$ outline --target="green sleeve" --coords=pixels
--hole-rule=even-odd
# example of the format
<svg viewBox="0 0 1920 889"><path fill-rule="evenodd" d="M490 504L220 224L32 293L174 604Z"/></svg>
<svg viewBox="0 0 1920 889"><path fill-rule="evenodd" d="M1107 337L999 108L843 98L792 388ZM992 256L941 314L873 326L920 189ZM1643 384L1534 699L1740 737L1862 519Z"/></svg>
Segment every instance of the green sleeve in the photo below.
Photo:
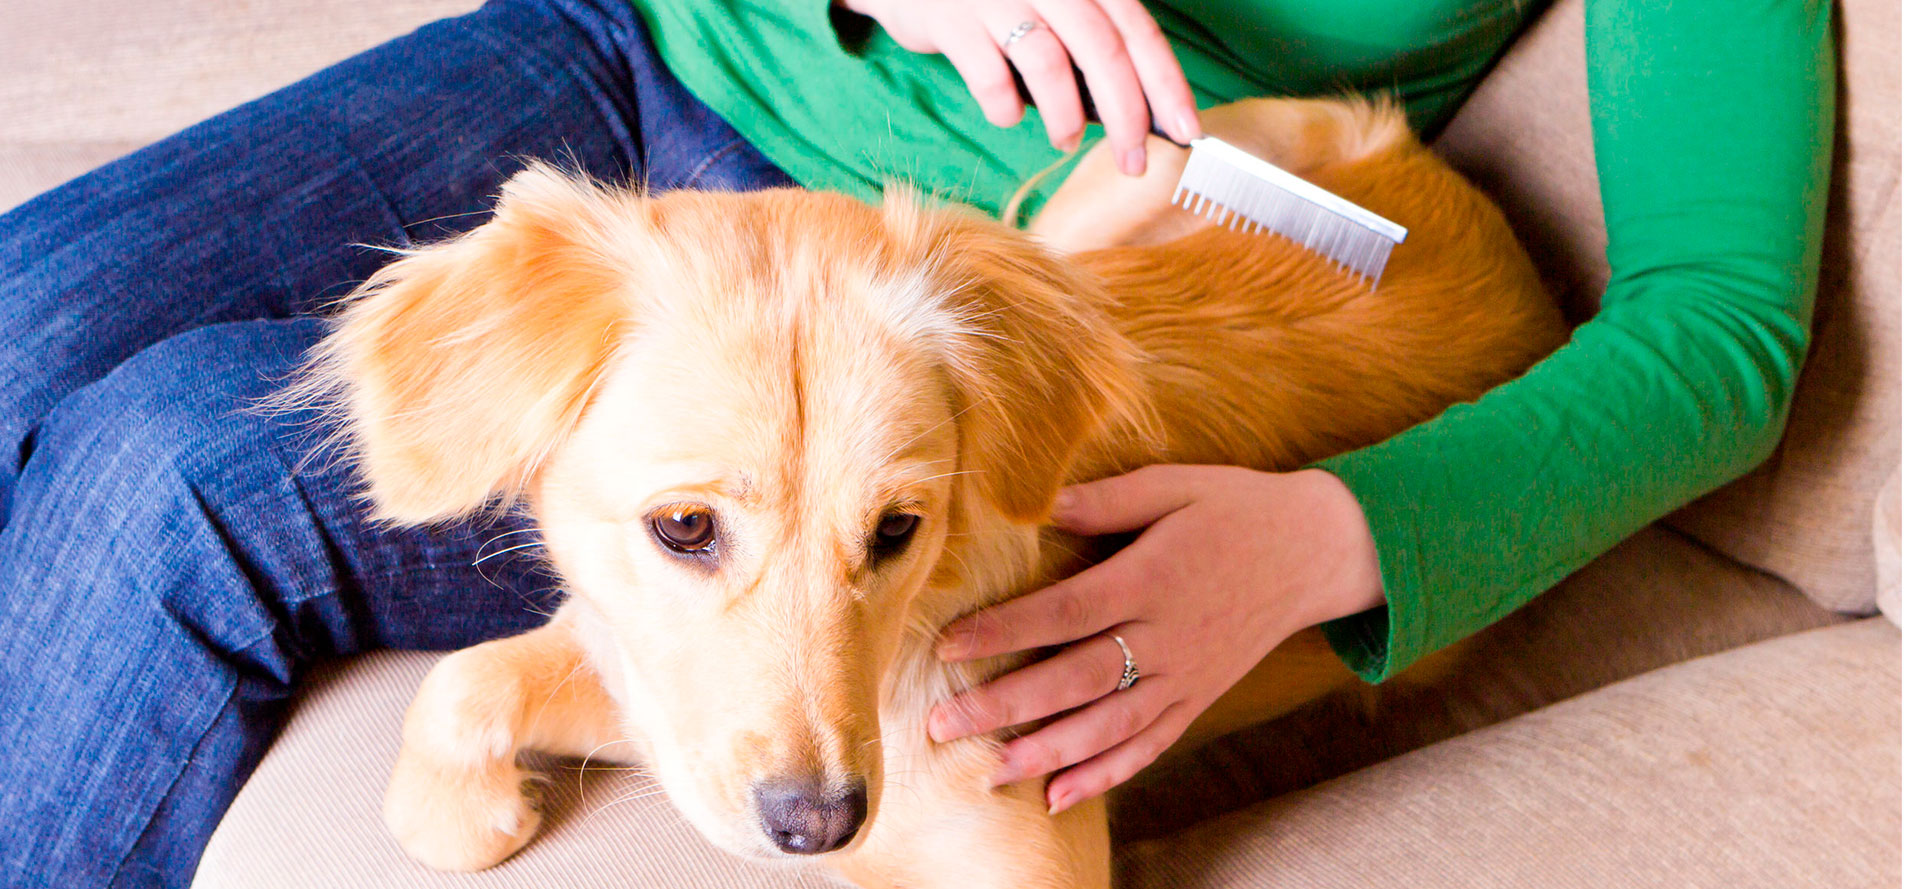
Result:
<svg viewBox="0 0 1920 889"><path fill-rule="evenodd" d="M1587 14L1588 80L1611 275L1598 315L1575 330L1570 342L1520 378L1390 440L1319 463L1344 481L1357 497L1377 543L1387 605L1323 627L1336 650L1362 677L1375 682L1502 617L1639 528L1757 465L1776 445L1806 349L1830 167L1834 89L1829 7L1825 0L1589 0Z"/></svg>

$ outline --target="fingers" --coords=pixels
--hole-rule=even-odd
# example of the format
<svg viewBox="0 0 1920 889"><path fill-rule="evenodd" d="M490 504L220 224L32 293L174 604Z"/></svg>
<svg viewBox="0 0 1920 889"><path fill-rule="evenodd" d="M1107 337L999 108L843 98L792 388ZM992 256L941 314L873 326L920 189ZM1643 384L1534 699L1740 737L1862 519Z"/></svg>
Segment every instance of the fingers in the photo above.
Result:
<svg viewBox="0 0 1920 889"><path fill-rule="evenodd" d="M1124 552L1051 586L966 616L947 625L935 653L945 661L961 661L1075 641L1106 630L1129 618L1134 611L1127 593L1117 586L1129 575Z"/></svg>
<svg viewBox="0 0 1920 889"><path fill-rule="evenodd" d="M1138 0L1097 0L1122 38L1138 79L1143 88L1154 119L1158 120L1162 131L1184 144L1200 135L1195 98L1167 39L1154 18Z"/></svg>
<svg viewBox="0 0 1920 889"><path fill-rule="evenodd" d="M951 61L989 121L997 126L1011 127L1024 116L1025 105L1014 86L1010 70L995 37L991 35L981 26L975 24L947 29L934 38L939 51Z"/></svg>
<svg viewBox="0 0 1920 889"><path fill-rule="evenodd" d="M1064 488L1056 497L1050 520L1055 526L1072 533L1091 536L1137 530L1193 502L1199 477L1191 466L1162 464L1149 466L1122 475Z"/></svg>
<svg viewBox="0 0 1920 889"><path fill-rule="evenodd" d="M1047 797L1050 814L1057 814L1084 800L1107 792L1137 774L1170 748L1192 722L1194 708L1177 703L1163 711L1140 732L1113 743L1088 759L1057 775L1048 783Z"/></svg>
<svg viewBox="0 0 1920 889"><path fill-rule="evenodd" d="M1078 707L1115 691L1126 661L1118 645L1104 635L1091 637L1047 659L1021 669L965 693L934 708L927 723L931 740L941 742L1025 723Z"/></svg>
<svg viewBox="0 0 1920 889"><path fill-rule="evenodd" d="M1072 59L1052 30L1036 20L1036 14L1022 6L1009 5L1000 16L1009 23L1000 38L1005 55L1018 69L1047 130L1049 141L1060 151L1072 150L1084 130L1086 121ZM1029 23L1033 25L1009 47L1004 42L1018 27Z"/></svg>
<svg viewBox="0 0 1920 889"><path fill-rule="evenodd" d="M1072 61L1084 76L1118 166L1126 175L1139 175L1145 168L1144 142L1150 122L1149 109L1127 45L1107 11L1091 0L1053 0L1040 4L1047 23L1057 33Z"/></svg>
<svg viewBox="0 0 1920 889"><path fill-rule="evenodd" d="M1135 547L1129 547L1110 558L1057 583L956 620L945 629L935 653L945 661L959 661L1071 642L1103 631L1138 615L1133 600L1153 582ZM1055 502L1053 522L1072 533L1094 535L1138 529L1192 503L1207 468L1177 465L1154 465L1120 476L1067 488Z"/></svg>
<svg viewBox="0 0 1920 889"><path fill-rule="evenodd" d="M1177 721L1169 724L1163 719L1171 710L1159 696L1158 680L1145 680L1128 690L1107 695L1080 711L1051 724L1030 735L1014 739L1005 745L1003 763L990 780L997 785L1045 775L1132 743L1139 736L1146 735L1149 743L1138 749L1137 754L1149 754L1132 769L1136 773L1174 741L1185 726ZM1131 765L1136 756L1128 756L1115 765ZM1118 770L1102 770L1096 777L1118 774ZM1153 743L1165 736L1165 747Z"/></svg>

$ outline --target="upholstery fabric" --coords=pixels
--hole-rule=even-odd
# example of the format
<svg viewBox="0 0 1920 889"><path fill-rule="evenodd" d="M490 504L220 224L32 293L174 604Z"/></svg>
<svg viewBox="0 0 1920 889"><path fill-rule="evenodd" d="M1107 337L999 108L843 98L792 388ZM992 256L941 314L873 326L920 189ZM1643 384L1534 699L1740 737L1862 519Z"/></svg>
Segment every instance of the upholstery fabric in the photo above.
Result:
<svg viewBox="0 0 1920 889"><path fill-rule="evenodd" d="M1879 610L1896 626L1902 626L1902 540L1900 467L1897 463L1893 473L1886 481L1876 499L1873 520L1873 536L1875 552L1877 591L1876 597Z"/></svg>
<svg viewBox="0 0 1920 889"><path fill-rule="evenodd" d="M1428 686L1398 681L1321 701L1274 721L1163 759L1113 798L1114 834L1122 842L1166 834L1245 806L1252 805L1651 670L1839 620L1778 579L1743 566L1658 525L1625 542L1532 603L1458 647L1458 660Z"/></svg>
<svg viewBox="0 0 1920 889"><path fill-rule="evenodd" d="M226 109L260 95L428 21L476 8L481 0L391 0L374 5L352 0L313 0L296 4L259 3L236 0L88 0L76 3L8 3L5 28L0 28L0 159L0 211L13 206L54 185Z"/></svg>
<svg viewBox="0 0 1920 889"><path fill-rule="evenodd" d="M1889 0L1840 2L1840 129L1813 344L1780 450L1762 467L1667 520L1674 526L1741 561L1782 576L1825 607L1851 614L1872 613L1875 593L1870 527L1874 497L1898 458L1900 274L1899 6ZM1508 213L1543 273L1577 319L1591 315L1608 274L1585 93L1581 5L1563 1L1550 8L1486 80L1437 142L1443 154L1494 195Z"/></svg>
<svg viewBox="0 0 1920 889"><path fill-rule="evenodd" d="M1884 887L1899 884L1900 796L1899 634L1883 619L1817 629L1666 668L1159 840L1135 843L1122 852L1119 884L1130 889L1322 886L1473 887L1765 886Z"/></svg>
<svg viewBox="0 0 1920 889"><path fill-rule="evenodd" d="M195 889L334 889L351 886L390 889L484 889L488 887L564 887L586 889L645 886L724 889L819 889L839 883L775 867L748 863L711 847L673 808L654 781L638 772L596 764L556 768L545 791L545 824L533 844L503 864L481 874L446 874L412 862L388 834L379 814L386 778L398 749L402 715L419 682L438 654L388 652L340 662L314 678L284 731L209 843L195 880Z"/></svg>

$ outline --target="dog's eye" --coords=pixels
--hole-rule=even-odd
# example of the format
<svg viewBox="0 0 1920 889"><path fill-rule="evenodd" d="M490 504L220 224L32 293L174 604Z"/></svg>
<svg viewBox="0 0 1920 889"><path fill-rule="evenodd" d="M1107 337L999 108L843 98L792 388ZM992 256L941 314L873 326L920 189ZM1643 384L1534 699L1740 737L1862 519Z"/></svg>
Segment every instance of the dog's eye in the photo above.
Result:
<svg viewBox="0 0 1920 889"><path fill-rule="evenodd" d="M900 552L911 539L920 521L920 517L912 513L896 512L887 515L876 525L871 546L872 556L877 561Z"/></svg>
<svg viewBox="0 0 1920 889"><path fill-rule="evenodd" d="M652 520L652 529L658 540L670 550L683 553L692 553L705 551L711 548L715 539L715 528L711 513L705 510L688 508L659 513Z"/></svg>

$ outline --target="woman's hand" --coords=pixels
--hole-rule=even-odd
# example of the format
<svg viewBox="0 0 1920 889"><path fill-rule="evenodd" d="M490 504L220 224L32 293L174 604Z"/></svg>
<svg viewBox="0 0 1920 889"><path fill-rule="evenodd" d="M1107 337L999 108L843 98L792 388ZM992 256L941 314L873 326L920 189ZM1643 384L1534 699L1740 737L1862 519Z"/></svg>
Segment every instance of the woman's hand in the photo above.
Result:
<svg viewBox="0 0 1920 889"><path fill-rule="evenodd" d="M1053 145L1065 152L1077 144L1086 122L1074 73L1076 65L1083 74L1120 170L1134 176L1145 170L1144 144L1151 118L1157 118L1164 133L1184 142L1200 135L1195 99L1169 44L1149 12L1136 0L840 0L846 8L875 19L902 46L915 52L943 54L954 64L989 120L999 126L1012 126L1022 118L1025 105L1014 86L1008 62L1018 69L1041 116Z"/></svg>
<svg viewBox="0 0 1920 889"><path fill-rule="evenodd" d="M1223 466L1160 465L1064 490L1054 506L1053 522L1066 531L1088 535L1146 529L1115 556L1056 584L963 618L946 628L937 652L945 660L960 661L1044 646L1073 643L1054 656L1008 674L934 708L928 730L935 742L990 731L1085 707L1011 743L995 783L1007 783L1062 770L1047 786L1048 805L1054 813L1112 788L1149 764L1172 745L1194 719L1289 635L1324 621L1366 610L1384 601L1374 547L1359 506L1340 479L1318 469L1280 474ZM1125 657L1108 632L1124 637L1142 675L1132 687L1116 692Z"/></svg>

